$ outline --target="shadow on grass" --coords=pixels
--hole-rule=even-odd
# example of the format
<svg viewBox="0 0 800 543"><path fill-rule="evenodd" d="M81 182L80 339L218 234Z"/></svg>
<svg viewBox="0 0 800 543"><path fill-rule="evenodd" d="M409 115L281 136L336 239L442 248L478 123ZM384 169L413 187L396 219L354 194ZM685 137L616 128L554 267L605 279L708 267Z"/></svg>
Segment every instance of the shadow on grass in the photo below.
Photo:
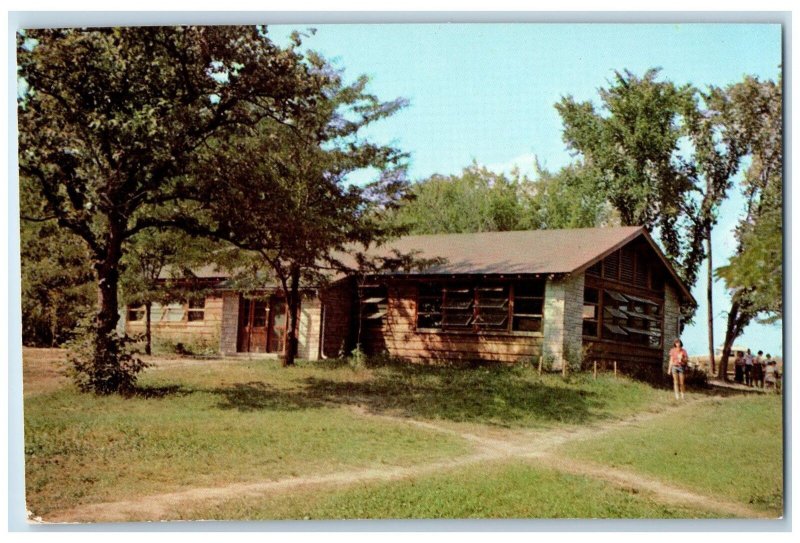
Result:
<svg viewBox="0 0 800 543"><path fill-rule="evenodd" d="M259 411L283 411L326 407L359 406L374 414L389 414L417 418L483 423L501 426L510 426L522 421L536 420L540 422L583 423L603 417L605 403L598 392L581 390L579 386L553 386L539 380L528 380L517 370L499 367L488 369L461 369L424 366L380 368L366 381L345 381L315 376L305 378L293 389L279 388L264 382L250 382L208 390L224 399L216 406L221 409L234 409L244 412Z"/></svg>
<svg viewBox="0 0 800 543"><path fill-rule="evenodd" d="M137 385L136 387L130 395L134 397L149 399L156 398L164 398L170 396L184 396L195 393L194 389L185 388L181 385L163 385L159 386L155 385Z"/></svg>
<svg viewBox="0 0 800 543"><path fill-rule="evenodd" d="M598 394L573 387L555 387L540 381L527 381L516 370L503 368L479 369L459 369L418 366L400 369L381 370L372 380L363 382L343 382L313 377L305 379L306 393L330 404L351 405L357 404L376 414L388 412L414 418L440 419L461 422L475 422L505 426L524 420L537 419L543 422L583 423L600 416L604 403Z"/></svg>
<svg viewBox="0 0 800 543"><path fill-rule="evenodd" d="M208 391L221 396L224 400L216 404L218 408L226 410L233 409L244 412L263 410L282 411L323 407L325 402L304 392L281 389L264 382L250 382L248 383L238 383L228 387L212 389Z"/></svg>

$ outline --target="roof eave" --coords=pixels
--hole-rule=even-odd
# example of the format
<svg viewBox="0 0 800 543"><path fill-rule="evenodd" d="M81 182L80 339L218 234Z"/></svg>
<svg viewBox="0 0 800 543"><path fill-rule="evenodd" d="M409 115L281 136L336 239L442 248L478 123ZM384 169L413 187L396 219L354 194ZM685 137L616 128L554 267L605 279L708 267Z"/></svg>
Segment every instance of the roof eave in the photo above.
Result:
<svg viewBox="0 0 800 543"><path fill-rule="evenodd" d="M644 227L640 227L628 236L610 248L589 260L571 272L574 274L581 273L596 263L600 261L629 243L641 235L649 244L661 261L674 281L678 286L685 300L692 306L697 307L698 303L677 273L674 268Z"/></svg>

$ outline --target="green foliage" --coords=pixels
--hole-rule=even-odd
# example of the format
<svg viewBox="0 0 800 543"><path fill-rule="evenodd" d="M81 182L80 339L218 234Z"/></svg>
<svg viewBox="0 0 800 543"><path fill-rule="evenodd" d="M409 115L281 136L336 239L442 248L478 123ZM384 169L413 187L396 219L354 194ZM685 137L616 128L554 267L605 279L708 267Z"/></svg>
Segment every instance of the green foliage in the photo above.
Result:
<svg viewBox="0 0 800 543"><path fill-rule="evenodd" d="M696 108L695 91L689 86L679 87L668 81L658 81L658 70L649 70L641 78L629 72L617 72L611 86L599 90L602 107L598 112L590 102L577 102L569 95L556 105L564 125L563 137L569 148L582 156L585 167L594 173L587 177L598 191L617 209L622 225L640 225L657 231L666 254L689 284L693 284L700 261L686 261L689 249L697 240L684 238L680 232L691 227L691 198L695 185L690 159L681 153L681 138L687 134L681 120Z"/></svg>
<svg viewBox="0 0 800 543"><path fill-rule="evenodd" d="M733 343L753 319L761 318L770 323L781 319L783 310L782 235L783 147L782 126L783 122L781 78L776 82L747 77L744 81L728 87L723 95L727 101L729 114L726 119L727 129L741 134L751 160L741 187L747 202L746 213L737 227L736 234L738 244L737 251L728 264L719 268L716 273L724 279L731 293L731 306L728 316L721 364L719 368L719 377L726 380L728 358Z"/></svg>
<svg viewBox="0 0 800 543"><path fill-rule="evenodd" d="M147 302L169 302L175 299L175 285L170 285L158 279L164 280L170 277L181 277L208 256L205 247L196 247L192 245L193 239L184 233L176 230L160 230L150 229L141 232L131 239L121 260L122 273L120 279L122 299L126 305L141 305Z"/></svg>
<svg viewBox="0 0 800 543"><path fill-rule="evenodd" d="M553 173L536 164L537 180L529 183L523 197L526 209L520 220L521 229L547 229L580 228L619 225L619 215L608 202L604 194L595 189L596 184L592 177L594 171L579 162L565 167Z"/></svg>
<svg viewBox="0 0 800 543"><path fill-rule="evenodd" d="M718 268L717 274L724 279L727 287L747 297L747 311L752 318L762 314L770 322L782 319L783 281L783 237L782 214L783 203L782 104L780 82L761 82L754 78L746 78L744 82L732 86L727 90L732 110L731 129L739 131L745 135L752 159L743 183L743 191L748 201L747 212L737 228L738 249L728 265Z"/></svg>
<svg viewBox="0 0 800 543"><path fill-rule="evenodd" d="M214 357L218 355L219 349L219 338L215 336L211 339L202 338L189 340L179 340L167 338L158 338L153 341L153 354L182 355L197 357Z"/></svg>
<svg viewBox="0 0 800 543"><path fill-rule="evenodd" d="M362 349L360 344L357 344L355 348L351 352L347 360L348 365L352 368L357 370L366 368L367 356Z"/></svg>
<svg viewBox="0 0 800 543"><path fill-rule="evenodd" d="M458 175L446 176L435 175L412 185L408 196L397 209L388 214L389 223L413 234L433 234L599 226L613 221L611 210L602 197L598 197L584 177L585 170L578 166L567 167L554 174L537 166L537 180L532 180L516 171L509 177L473 163Z"/></svg>
<svg viewBox="0 0 800 543"><path fill-rule="evenodd" d="M468 232L505 231L518 229L518 219L522 212L520 179L509 180L505 175L494 173L474 163L457 176L435 176L412 185L408 198L396 211L392 218L396 224L414 234L455 233Z"/></svg>
<svg viewBox="0 0 800 543"><path fill-rule="evenodd" d="M77 236L61 229L52 221L30 221L22 219L20 232L21 256L22 343L26 346L53 346L60 345L67 341L78 324L81 315L91 310L96 302L96 288L93 284L93 276L88 255L85 246Z"/></svg>
<svg viewBox="0 0 800 543"><path fill-rule="evenodd" d="M299 38L286 50L271 43L262 27L205 26L75 29L28 29L17 36L17 55L21 93L18 100L20 177L30 184L44 214L83 239L90 253L98 287L96 361L103 366L125 364L122 360L102 359L116 354L111 336L118 319L118 286L126 241L147 228L181 227L195 234L209 230L203 210L210 192L199 190L196 178L189 175L216 143L268 118L278 125L297 124L304 114L314 114L327 77L297 51ZM280 137L278 129L266 135Z"/></svg>
<svg viewBox="0 0 800 543"><path fill-rule="evenodd" d="M216 140L213 152L207 153L199 164L195 176L207 192L208 212L216 226L215 235L256 256L280 284L287 297L288 328L284 362L291 366L296 355L300 284L321 284L330 278L331 271L346 268L337 256L351 251L354 242L365 246L384 239L391 231L378 220L380 214L391 206L404 185L404 154L392 146L374 143L363 134L364 128L399 111L406 103L401 99L384 103L367 91L368 78L362 76L349 85L322 57L312 54L307 58L319 86L314 108L287 125L272 119L262 121L245 136ZM348 175L367 168L377 170L378 178L363 187L348 183Z"/></svg>
<svg viewBox="0 0 800 543"><path fill-rule="evenodd" d="M72 376L79 389L84 392L92 392L102 395L117 393L128 395L134 392L138 374L149 365L137 357L138 352L130 347L137 338L120 337L113 331L106 337L100 337L100 332L88 318L80 324L76 336L69 344L70 351L68 360L72 368Z"/></svg>

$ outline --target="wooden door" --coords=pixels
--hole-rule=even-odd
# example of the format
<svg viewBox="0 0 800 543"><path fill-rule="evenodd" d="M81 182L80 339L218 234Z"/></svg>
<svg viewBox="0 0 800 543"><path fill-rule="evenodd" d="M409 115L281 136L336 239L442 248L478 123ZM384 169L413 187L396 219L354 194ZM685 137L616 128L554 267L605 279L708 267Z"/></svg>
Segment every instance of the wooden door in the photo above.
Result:
<svg viewBox="0 0 800 543"><path fill-rule="evenodd" d="M267 344L267 302L263 300L252 300L244 298L240 299L239 324L239 330L237 350L240 352L266 352Z"/></svg>
<svg viewBox="0 0 800 543"><path fill-rule="evenodd" d="M287 315L285 303L285 299L278 297L272 297L270 300L269 323L269 333L268 352L273 353L282 353L284 349L287 321Z"/></svg>

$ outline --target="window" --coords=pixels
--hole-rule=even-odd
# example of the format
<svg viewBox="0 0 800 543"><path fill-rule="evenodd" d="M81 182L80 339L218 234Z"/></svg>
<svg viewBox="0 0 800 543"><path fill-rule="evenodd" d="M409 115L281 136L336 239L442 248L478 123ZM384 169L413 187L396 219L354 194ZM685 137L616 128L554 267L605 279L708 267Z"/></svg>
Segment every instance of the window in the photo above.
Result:
<svg viewBox="0 0 800 543"><path fill-rule="evenodd" d="M480 330L508 330L509 306L509 285L504 286L476 287L476 306L475 319L476 327Z"/></svg>
<svg viewBox="0 0 800 543"><path fill-rule="evenodd" d="M382 326L388 310L388 299L386 286L377 284L369 284L359 286L360 314L362 326L369 327L378 327Z"/></svg>
<svg viewBox="0 0 800 543"><path fill-rule="evenodd" d="M529 332L541 332L543 324L544 290L544 281L538 280L539 281L518 282L513 284L514 294L514 299L512 329L514 331Z"/></svg>
<svg viewBox="0 0 800 543"><path fill-rule="evenodd" d="M145 311L144 307L129 307L127 311L127 321L130 322L142 321L145 316Z"/></svg>
<svg viewBox="0 0 800 543"><path fill-rule="evenodd" d="M635 258L636 254L632 247L624 247L621 251L620 281L627 284L633 284L634 280Z"/></svg>
<svg viewBox="0 0 800 543"><path fill-rule="evenodd" d="M471 287L453 288L444 288L442 308L443 312L442 324L444 329L467 330L471 329L473 322L474 312L474 289Z"/></svg>
<svg viewBox="0 0 800 543"><path fill-rule="evenodd" d="M544 280L511 283L475 284L420 283L418 287L417 308L417 329L483 332L507 332L511 331L540 333L542 329L544 300Z"/></svg>
<svg viewBox="0 0 800 543"><path fill-rule="evenodd" d="M597 337L599 334L598 324L599 318L599 289L587 287L584 291L583 318L583 336Z"/></svg>
<svg viewBox="0 0 800 543"><path fill-rule="evenodd" d="M189 299L188 303L187 318L188 321L203 321L205 312L205 297L200 296Z"/></svg>
<svg viewBox="0 0 800 543"><path fill-rule="evenodd" d="M635 278L634 279L634 283L637 287L644 288L649 288L649 266L647 260L643 254L638 254L637 257Z"/></svg>
<svg viewBox="0 0 800 543"><path fill-rule="evenodd" d="M610 290L605 290L603 294L603 321L602 338L631 344L635 344L658 348L661 344L662 331L661 326L661 306L658 302L628 294L624 294Z"/></svg>
<svg viewBox="0 0 800 543"><path fill-rule="evenodd" d="M619 260L620 252L616 251L610 255L605 258L603 262L603 277L609 279L615 280L615 281L619 280Z"/></svg>
<svg viewBox="0 0 800 543"><path fill-rule="evenodd" d="M423 283L419 285L417 307L417 328L423 328L437 329L442 327L442 308L443 290L440 284Z"/></svg>
<svg viewBox="0 0 800 543"><path fill-rule="evenodd" d="M178 322L184 320L185 308L185 304L181 303L173 303L160 307L160 320L167 322ZM153 320L156 320L154 311L154 316Z"/></svg>

